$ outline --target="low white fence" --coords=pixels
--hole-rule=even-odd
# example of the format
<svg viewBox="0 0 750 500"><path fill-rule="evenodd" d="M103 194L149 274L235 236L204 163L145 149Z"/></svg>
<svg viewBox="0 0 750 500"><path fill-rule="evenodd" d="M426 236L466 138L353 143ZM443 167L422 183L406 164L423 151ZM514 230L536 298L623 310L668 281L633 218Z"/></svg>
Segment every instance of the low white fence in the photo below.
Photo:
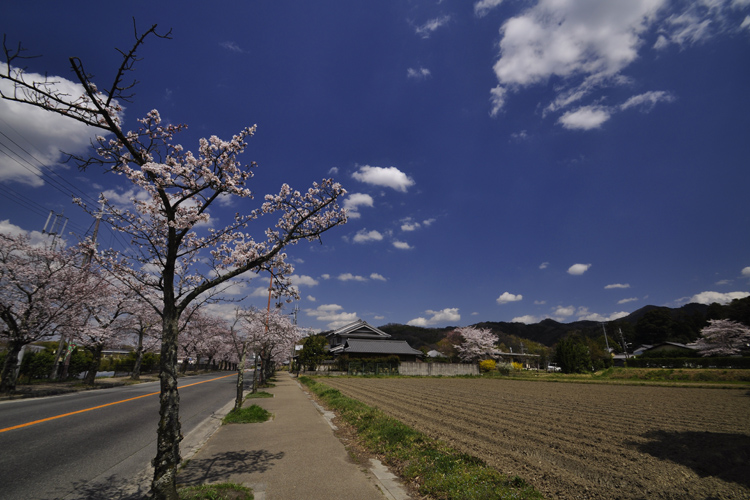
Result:
<svg viewBox="0 0 750 500"><path fill-rule="evenodd" d="M446 376L469 375L480 375L478 364L460 364L438 363L410 362L401 362L399 366L399 374L409 376Z"/></svg>

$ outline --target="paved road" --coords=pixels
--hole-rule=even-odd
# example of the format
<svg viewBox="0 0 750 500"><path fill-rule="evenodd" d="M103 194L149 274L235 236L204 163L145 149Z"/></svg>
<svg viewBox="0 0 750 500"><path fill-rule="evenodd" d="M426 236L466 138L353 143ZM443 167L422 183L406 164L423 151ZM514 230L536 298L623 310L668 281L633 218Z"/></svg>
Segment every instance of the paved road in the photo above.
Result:
<svg viewBox="0 0 750 500"><path fill-rule="evenodd" d="M0 498L5 500L24 499L141 499L147 492L149 473L145 470L156 453L156 430L158 422L158 394L158 381L130 386L98 390L45 398L0 402ZM227 372L209 375L180 378L181 418L184 450L189 441L213 423L211 416L234 399L236 378ZM61 415L65 416L10 430L2 430Z"/></svg>

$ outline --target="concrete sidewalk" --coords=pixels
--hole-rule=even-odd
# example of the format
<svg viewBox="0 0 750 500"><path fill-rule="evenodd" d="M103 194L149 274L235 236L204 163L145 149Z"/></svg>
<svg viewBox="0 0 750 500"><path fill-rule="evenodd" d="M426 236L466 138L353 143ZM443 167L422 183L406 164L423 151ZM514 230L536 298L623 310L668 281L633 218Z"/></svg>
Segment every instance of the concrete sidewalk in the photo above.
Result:
<svg viewBox="0 0 750 500"><path fill-rule="evenodd" d="M409 498L394 476L378 463L358 465L352 462L344 446L334 434L330 422L323 414L323 409L316 405L293 377L286 373L280 373L275 388L266 389L275 397L251 401L272 413L273 417L269 422L253 424L232 424L221 426L180 472L177 479L179 486L223 482L235 482L253 488L256 500L401 500Z"/></svg>

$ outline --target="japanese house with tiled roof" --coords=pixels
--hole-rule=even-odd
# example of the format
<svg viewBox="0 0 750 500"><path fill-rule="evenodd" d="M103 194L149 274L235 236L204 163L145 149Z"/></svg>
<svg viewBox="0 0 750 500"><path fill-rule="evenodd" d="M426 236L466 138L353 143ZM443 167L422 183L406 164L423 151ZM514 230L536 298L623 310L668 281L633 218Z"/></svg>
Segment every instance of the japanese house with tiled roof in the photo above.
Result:
<svg viewBox="0 0 750 500"><path fill-rule="evenodd" d="M329 346L329 352L337 357L343 355L358 358L380 358L393 355L397 355L402 362L416 361L422 357L423 353L413 348L405 341L389 340L391 336L361 320L356 321L326 335Z"/></svg>

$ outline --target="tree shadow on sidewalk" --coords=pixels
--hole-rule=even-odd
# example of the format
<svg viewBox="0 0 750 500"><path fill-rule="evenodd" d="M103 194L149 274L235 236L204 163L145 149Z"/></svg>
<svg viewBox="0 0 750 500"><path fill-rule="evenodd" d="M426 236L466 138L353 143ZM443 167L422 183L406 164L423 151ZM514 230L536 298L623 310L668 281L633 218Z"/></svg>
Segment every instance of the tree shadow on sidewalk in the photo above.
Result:
<svg viewBox="0 0 750 500"><path fill-rule="evenodd" d="M230 481L232 476L236 474L262 473L268 471L274 464L285 456L285 452L273 453L266 450L253 450L249 451L233 451L221 453L207 458L192 460L179 472L178 483L186 485L192 485L217 482Z"/></svg>
<svg viewBox="0 0 750 500"><path fill-rule="evenodd" d="M685 432L651 431L642 436L650 441L643 443L631 443L638 449L659 459L671 461L689 468L702 477L711 476L750 487L750 436L742 434L731 434L707 432Z"/></svg>

